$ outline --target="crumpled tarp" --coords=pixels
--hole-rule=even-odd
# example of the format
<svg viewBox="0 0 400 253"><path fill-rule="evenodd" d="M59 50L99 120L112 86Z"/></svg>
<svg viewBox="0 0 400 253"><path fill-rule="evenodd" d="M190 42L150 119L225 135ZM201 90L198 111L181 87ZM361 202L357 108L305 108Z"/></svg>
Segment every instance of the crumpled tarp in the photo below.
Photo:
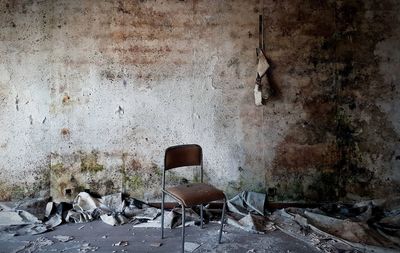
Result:
<svg viewBox="0 0 400 253"><path fill-rule="evenodd" d="M266 194L254 192L243 191L232 198L228 202L228 208L231 213L227 215L228 224L232 225L250 232L257 233L263 233L269 230L274 230L275 228L271 222L265 216Z"/></svg>
<svg viewBox="0 0 400 253"><path fill-rule="evenodd" d="M40 234L45 232L52 228L52 226L48 224L42 222L38 217L43 217L43 210L45 203L49 200L46 198L36 198L24 202L8 203L0 203L0 236L3 237L9 235L13 236L18 235L36 234Z"/></svg>
<svg viewBox="0 0 400 253"><path fill-rule="evenodd" d="M375 200L359 202L351 205L347 204L328 204L315 209L293 208L288 208L274 212L272 216L278 228L294 236L298 236L305 231L312 231L316 233L336 240L360 250L364 252L398 252L400 249L400 226L399 222L400 208L400 198L392 198L384 200ZM293 224L298 224L301 228L301 233L294 233L292 227L288 225L288 220ZM339 251L330 251L333 252L341 252Z"/></svg>
<svg viewBox="0 0 400 253"><path fill-rule="evenodd" d="M80 192L73 201L72 208L68 212L65 218L66 222L82 223L91 221L99 218L104 222L110 225L121 225L129 222L135 219L143 221L144 220L154 220L161 212L157 209L149 206L135 199L123 197L122 193L118 193L104 196L100 198L96 198L85 192Z"/></svg>
<svg viewBox="0 0 400 253"><path fill-rule="evenodd" d="M265 212L264 213L265 206L266 194L254 192L243 191L228 201L228 207L230 211L234 212L239 214L246 215L249 213L255 213L264 216Z"/></svg>
<svg viewBox="0 0 400 253"><path fill-rule="evenodd" d="M48 202L46 206L42 206L41 213L35 212L36 216L26 211L13 208L4 205L0 205L0 236L13 235L17 235L38 234L46 232L65 222L79 223L88 222L99 218L104 222L110 225L119 225L134 221L140 223L156 219L160 213L159 209L151 207L140 201L132 198L124 198L122 193L118 193L104 196L100 198L96 198L86 192L81 192L75 198L72 204L63 202L59 203L52 202ZM42 220L38 219L37 216L45 218ZM32 204L34 200L26 201ZM17 207L22 205L18 204Z"/></svg>

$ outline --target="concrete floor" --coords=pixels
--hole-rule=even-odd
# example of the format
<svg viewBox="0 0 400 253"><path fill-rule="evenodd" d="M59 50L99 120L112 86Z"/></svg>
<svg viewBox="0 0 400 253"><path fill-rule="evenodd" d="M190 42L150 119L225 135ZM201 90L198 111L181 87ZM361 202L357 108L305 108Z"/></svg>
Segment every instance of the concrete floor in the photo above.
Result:
<svg viewBox="0 0 400 253"><path fill-rule="evenodd" d="M166 239L160 240L160 229L154 228L135 228L129 224L113 227L99 221L94 222L82 224L67 224L59 226L53 231L44 234L32 236L20 236L8 238L0 238L0 252L94 252L179 252L180 248L180 229L166 229ZM217 245L218 224L207 224L203 230L196 226L187 227L187 242L192 242L202 245L193 252L282 252L287 253L302 252L307 253L318 252L316 249L279 231L270 232L266 235L261 235L253 234L228 226L225 227L223 237L223 244ZM60 242L52 237L58 235L66 235L75 237L72 241L64 242ZM42 246L31 242L38 241L45 238L51 240L55 244ZM112 246L120 241L128 241L128 246ZM152 244L163 243L160 247Z"/></svg>

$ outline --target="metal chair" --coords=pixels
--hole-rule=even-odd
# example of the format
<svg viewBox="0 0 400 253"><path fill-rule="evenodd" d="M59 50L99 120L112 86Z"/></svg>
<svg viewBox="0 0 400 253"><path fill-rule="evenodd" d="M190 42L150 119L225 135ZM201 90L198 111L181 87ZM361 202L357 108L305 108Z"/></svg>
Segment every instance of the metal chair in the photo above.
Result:
<svg viewBox="0 0 400 253"><path fill-rule="evenodd" d="M226 199L224 193L220 190L211 185L203 183L203 168L202 149L199 145L193 144L188 144L186 145L180 145L167 148L165 152L163 173L162 178L161 228L161 238L164 239L164 210L165 194L168 194L180 204L182 208L182 252L184 252L185 234L185 208L196 206L200 206L201 228L203 228L203 205L218 200L224 200L221 221L221 225L219 233L218 243L221 243L221 239L226 207ZM166 171L172 169L186 166L200 166L201 170L200 183L192 183L172 187L165 189L165 175Z"/></svg>

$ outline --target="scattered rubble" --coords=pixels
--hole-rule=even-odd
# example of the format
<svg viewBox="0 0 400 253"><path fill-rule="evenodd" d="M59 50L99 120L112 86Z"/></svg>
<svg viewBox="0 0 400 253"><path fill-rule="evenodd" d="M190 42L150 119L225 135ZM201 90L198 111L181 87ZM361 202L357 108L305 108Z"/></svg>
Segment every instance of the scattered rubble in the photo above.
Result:
<svg viewBox="0 0 400 253"><path fill-rule="evenodd" d="M124 247L129 245L130 244L126 241L120 241L111 245L114 246L120 246Z"/></svg>
<svg viewBox="0 0 400 253"><path fill-rule="evenodd" d="M58 240L60 242L66 242L70 241L74 239L75 238L71 236L59 235L55 235L57 236L53 236L53 238Z"/></svg>
<svg viewBox="0 0 400 253"><path fill-rule="evenodd" d="M302 241L314 246L323 252L367 252L371 251L380 252L397 252L400 248L400 198L392 198L384 200L373 200L350 204L337 203L324 205L319 208L296 208L292 207L275 211L270 215L265 215L265 205L266 195L252 192L243 192L228 201L227 223L231 225L253 233L263 234L278 229ZM160 210L138 200L124 197L121 193L96 198L85 192L80 192L72 204L48 202L45 206L42 201L37 205L31 200L27 206L43 206L43 220L39 219L28 211L15 209L15 206L25 206L21 204L16 205L0 204L0 236L33 235L43 233L65 222L88 222L96 219L100 219L107 224L115 226L130 223L133 227L160 228ZM198 209L186 209L186 223L182 224L180 207L165 212L165 227L170 228L199 225L200 216ZM222 210L204 207L204 222L218 222ZM40 236L36 241L30 242L21 250L36 249L53 244L51 240ZM73 236L58 235L53 237L60 242L67 242L73 240ZM94 251L98 249L84 243L78 251L83 252ZM128 241L120 241L112 245L124 247L128 245ZM153 247L160 247L163 243L156 242L149 244ZM184 247L189 249L193 246L194 250L201 245L190 245ZM85 225L81 225L78 230L84 229ZM106 240L107 235L101 237Z"/></svg>
<svg viewBox="0 0 400 253"><path fill-rule="evenodd" d="M98 247L92 246L88 243L83 243L85 244L82 244L78 250L78 252L82 252L84 253L97 251L98 249Z"/></svg>
<svg viewBox="0 0 400 253"><path fill-rule="evenodd" d="M29 243L22 248L16 251L15 253L36 252L42 251L44 247L50 246L54 244L54 242L45 237L39 237L34 241L29 241Z"/></svg>

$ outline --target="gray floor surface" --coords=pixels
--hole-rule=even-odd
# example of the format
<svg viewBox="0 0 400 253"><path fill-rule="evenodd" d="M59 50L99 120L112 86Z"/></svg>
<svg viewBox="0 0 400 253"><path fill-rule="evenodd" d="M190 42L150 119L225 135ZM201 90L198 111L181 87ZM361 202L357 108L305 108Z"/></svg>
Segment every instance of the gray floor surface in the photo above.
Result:
<svg viewBox="0 0 400 253"><path fill-rule="evenodd" d="M131 224L127 224L113 227L100 221L93 221L93 222L82 224L65 224L55 228L55 230L40 235L30 236L19 236L7 238L0 238L0 252L8 253L11 252L167 252L171 253L176 252L180 252L181 240L181 228L166 229L166 239L160 240L160 229L154 228L134 228ZM259 252L308 253L319 252L313 247L302 242L279 231L270 232L264 235L254 234L227 225L224 229L222 244L217 243L219 224L206 224L203 230L196 226L186 227L186 241L196 243L201 246L192 252L239 252ZM60 242L52 237L58 235L67 235L75 238L71 241L65 242ZM112 245L121 241L126 241L128 245L124 246L116 246ZM45 245L37 242L44 241L49 243L48 239L54 243L50 245Z"/></svg>

